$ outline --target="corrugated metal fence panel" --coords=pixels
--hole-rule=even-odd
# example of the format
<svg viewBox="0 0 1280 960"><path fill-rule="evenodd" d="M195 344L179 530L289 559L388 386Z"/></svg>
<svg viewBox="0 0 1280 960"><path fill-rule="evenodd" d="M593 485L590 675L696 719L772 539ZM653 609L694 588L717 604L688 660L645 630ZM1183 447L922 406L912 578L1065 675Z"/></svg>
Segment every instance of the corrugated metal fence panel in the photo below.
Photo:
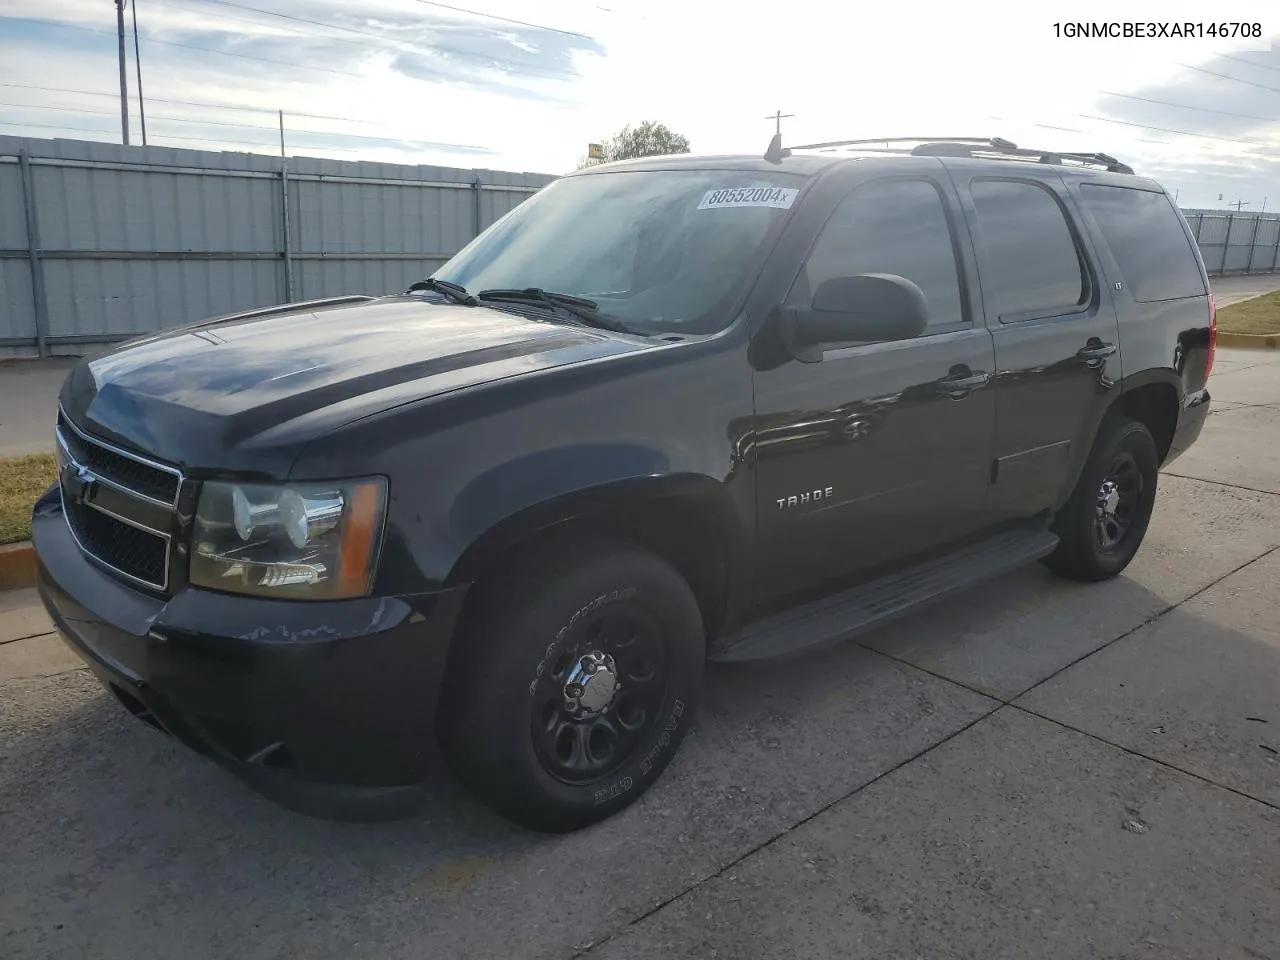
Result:
<svg viewBox="0 0 1280 960"><path fill-rule="evenodd" d="M305 158L287 160L289 237L285 240L281 158L273 156L0 136L0 293L0 351L26 352L36 339L36 318L22 209L22 181L16 158L23 149L31 154L51 351L65 351L71 342L105 342L206 317L287 301L287 273L293 274L293 300L347 293L399 293L432 271L473 238L480 229L555 178L549 175ZM293 269L286 271L286 249Z"/></svg>
<svg viewBox="0 0 1280 960"><path fill-rule="evenodd" d="M1226 240L1228 225L1228 217L1222 216L1202 215L1199 219L1200 232L1196 235L1200 244L1221 244Z"/></svg>
<svg viewBox="0 0 1280 960"><path fill-rule="evenodd" d="M50 337L96 338L104 334L111 339L140 334L188 322L282 301L278 265L274 259L232 261L51 259L44 263Z"/></svg>
<svg viewBox="0 0 1280 960"><path fill-rule="evenodd" d="M445 253L450 255L471 239L473 228L473 190L432 187L300 180L291 181L291 234L295 253Z"/></svg>
<svg viewBox="0 0 1280 960"><path fill-rule="evenodd" d="M16 163L0 164L0 249L23 250L27 245L25 213L21 171Z"/></svg>
<svg viewBox="0 0 1280 960"><path fill-rule="evenodd" d="M1210 275L1270 272L1280 266L1277 243L1280 238L1280 217L1276 214L1257 214L1203 210L1183 210L1196 238ZM1231 236L1227 247L1228 231Z"/></svg>
<svg viewBox="0 0 1280 960"><path fill-rule="evenodd" d="M1275 246L1280 237L1280 219L1269 219L1260 221L1255 245L1262 249Z"/></svg>
<svg viewBox="0 0 1280 960"><path fill-rule="evenodd" d="M444 259L430 260L404 259L353 260L335 259L312 259L295 262L294 269L296 295L298 299L311 299L355 293L385 294L390 293L403 293L411 284L428 276Z"/></svg>
<svg viewBox="0 0 1280 960"><path fill-rule="evenodd" d="M35 320L33 294L28 262L24 259L0 258L0 338L35 338ZM0 164L0 250L25 251L28 245L21 171L18 164Z"/></svg>
<svg viewBox="0 0 1280 960"><path fill-rule="evenodd" d="M38 166L32 168L39 211L42 247L51 251L90 251L147 252L151 251L254 252L270 253L278 248L279 188L273 180L249 179L191 173L168 173L153 169L132 171L127 170Z"/></svg>
<svg viewBox="0 0 1280 960"><path fill-rule="evenodd" d="M18 259L0 259L0 342L6 339L20 339L35 342L36 330L33 290L27 261Z"/></svg>

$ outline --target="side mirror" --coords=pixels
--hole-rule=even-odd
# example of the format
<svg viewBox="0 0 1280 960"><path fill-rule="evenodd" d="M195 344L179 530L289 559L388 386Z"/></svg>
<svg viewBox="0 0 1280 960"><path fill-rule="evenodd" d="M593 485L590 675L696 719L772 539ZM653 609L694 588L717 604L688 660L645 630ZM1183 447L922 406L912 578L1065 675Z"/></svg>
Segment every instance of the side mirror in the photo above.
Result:
<svg viewBox="0 0 1280 960"><path fill-rule="evenodd" d="M794 310L791 320L791 337L800 359L812 361L821 359L821 347L841 343L902 340L917 337L928 325L928 308L925 296L916 284L902 276L889 274L864 274L855 276L832 278L823 282L814 293L810 308Z"/></svg>

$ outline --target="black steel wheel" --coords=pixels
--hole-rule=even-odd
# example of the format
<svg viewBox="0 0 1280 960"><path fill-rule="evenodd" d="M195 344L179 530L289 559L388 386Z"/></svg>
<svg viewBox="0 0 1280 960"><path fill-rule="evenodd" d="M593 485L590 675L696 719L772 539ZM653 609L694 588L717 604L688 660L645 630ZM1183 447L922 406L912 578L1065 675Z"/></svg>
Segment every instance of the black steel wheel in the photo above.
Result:
<svg viewBox="0 0 1280 960"><path fill-rule="evenodd" d="M1126 449L1120 451L1109 466L1098 489L1095 507L1094 531L1099 549L1104 552L1113 552L1124 547L1125 539L1135 530L1134 522L1141 510L1144 485L1142 472L1132 451Z"/></svg>
<svg viewBox="0 0 1280 960"><path fill-rule="evenodd" d="M696 711L706 653L700 609L686 581L658 556L628 544L578 540L549 544L526 553L474 586L462 632L453 644L437 717L443 749L452 769L467 787L510 820L534 829L563 833L605 818L629 805L655 782L676 751Z"/></svg>
<svg viewBox="0 0 1280 960"><path fill-rule="evenodd" d="M598 609L575 626L574 636L567 638L551 669L541 677L531 704L532 733L535 751L547 772L568 784L587 784L606 776L629 760L655 723L666 693L668 662L665 637L660 623L640 605L625 601Z"/></svg>
<svg viewBox="0 0 1280 960"><path fill-rule="evenodd" d="M1158 476L1159 459L1155 443L1147 427L1139 421L1112 415L1104 419L1093 447L1072 495L1056 516L1053 528L1061 540L1056 549L1044 562L1055 572L1070 579L1094 581L1115 577L1129 564L1144 539L1154 505Z"/></svg>

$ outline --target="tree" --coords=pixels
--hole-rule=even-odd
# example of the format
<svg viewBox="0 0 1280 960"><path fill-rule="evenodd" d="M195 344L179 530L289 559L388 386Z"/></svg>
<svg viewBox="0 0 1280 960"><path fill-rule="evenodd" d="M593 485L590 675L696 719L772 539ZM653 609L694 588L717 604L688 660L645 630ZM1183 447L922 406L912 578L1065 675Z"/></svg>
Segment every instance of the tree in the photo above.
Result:
<svg viewBox="0 0 1280 960"><path fill-rule="evenodd" d="M639 157L686 153L690 153L690 143L687 138L654 121L644 121L633 128L629 124L613 137L603 143L603 157L595 160L587 159L580 163L579 167Z"/></svg>

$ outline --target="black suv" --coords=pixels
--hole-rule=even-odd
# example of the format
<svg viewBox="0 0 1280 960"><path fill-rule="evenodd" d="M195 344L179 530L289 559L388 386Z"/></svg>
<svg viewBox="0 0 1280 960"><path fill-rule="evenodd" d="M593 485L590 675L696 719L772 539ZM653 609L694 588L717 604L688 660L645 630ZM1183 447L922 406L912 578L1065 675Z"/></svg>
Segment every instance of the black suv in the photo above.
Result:
<svg viewBox="0 0 1280 960"><path fill-rule="evenodd" d="M61 632L127 710L233 770L275 800L322 817L389 817L407 812L439 757L479 796L512 820L540 830L570 830L617 812L655 783L694 719L705 661L782 657L840 640L916 606L1038 558L1065 577L1099 581L1123 571L1144 539L1160 469L1194 442L1206 419L1216 326L1206 273L1184 220L1163 189L1104 154L1046 154L998 140L845 142L784 150L776 139L764 156L653 158L589 168L548 185L405 295L331 299L250 312L165 331L79 363L64 383L56 425L61 477L34 508L41 595Z"/></svg>

